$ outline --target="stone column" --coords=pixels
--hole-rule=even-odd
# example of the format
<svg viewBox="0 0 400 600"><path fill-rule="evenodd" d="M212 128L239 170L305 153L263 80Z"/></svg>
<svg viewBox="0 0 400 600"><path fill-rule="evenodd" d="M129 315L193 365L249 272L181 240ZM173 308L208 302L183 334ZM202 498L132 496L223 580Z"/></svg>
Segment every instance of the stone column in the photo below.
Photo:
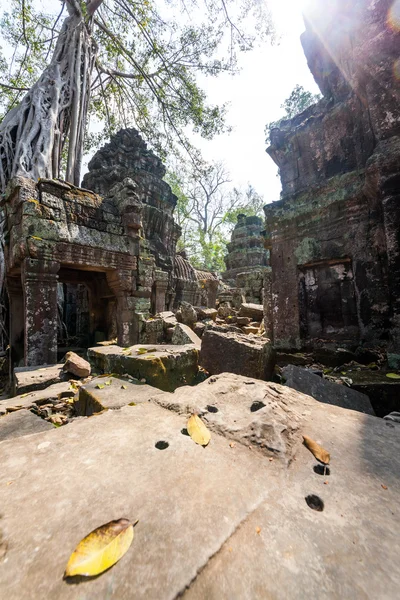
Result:
<svg viewBox="0 0 400 600"><path fill-rule="evenodd" d="M119 270L117 271L107 272L107 281L116 298L117 337L118 345L123 347L127 347L139 343L139 316L136 311L137 298L133 297L135 281L132 271L126 270Z"/></svg>
<svg viewBox="0 0 400 600"><path fill-rule="evenodd" d="M20 362L24 357L24 298L21 277L7 277L7 289L9 300L9 325L10 363L10 377L12 377L13 369L18 366Z"/></svg>
<svg viewBox="0 0 400 600"><path fill-rule="evenodd" d="M57 283L60 264L53 261L25 258L22 265L22 280L24 291L24 361L26 366L37 366L47 364L55 364L57 360Z"/></svg>
<svg viewBox="0 0 400 600"><path fill-rule="evenodd" d="M216 305L217 293L219 285L219 281L218 280L214 280L208 279L210 280L205 280L205 286L207 293L207 308L215 308Z"/></svg>
<svg viewBox="0 0 400 600"><path fill-rule="evenodd" d="M166 310L166 293L168 286L168 273L161 271L157 270L155 273L155 291L156 295L155 300L155 314L162 312Z"/></svg>
<svg viewBox="0 0 400 600"><path fill-rule="evenodd" d="M264 273L264 290L263 297L264 319L264 323L265 331L266 335L273 344L273 317L272 310L273 312L272 299L272 272L270 267L266 267Z"/></svg>

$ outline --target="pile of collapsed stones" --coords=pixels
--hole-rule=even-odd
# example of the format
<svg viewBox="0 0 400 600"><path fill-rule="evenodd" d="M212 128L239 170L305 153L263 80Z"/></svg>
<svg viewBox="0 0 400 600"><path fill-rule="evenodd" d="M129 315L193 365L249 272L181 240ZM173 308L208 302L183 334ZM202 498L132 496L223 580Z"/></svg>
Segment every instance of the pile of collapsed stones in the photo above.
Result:
<svg viewBox="0 0 400 600"><path fill-rule="evenodd" d="M229 331L237 333L260 335L264 334L263 313L263 305L248 303L242 303L239 309L233 308L229 302L220 303L216 309L199 307L194 307L183 301L175 316L178 322L182 323L192 328L195 333L201 338L206 328L222 331Z"/></svg>

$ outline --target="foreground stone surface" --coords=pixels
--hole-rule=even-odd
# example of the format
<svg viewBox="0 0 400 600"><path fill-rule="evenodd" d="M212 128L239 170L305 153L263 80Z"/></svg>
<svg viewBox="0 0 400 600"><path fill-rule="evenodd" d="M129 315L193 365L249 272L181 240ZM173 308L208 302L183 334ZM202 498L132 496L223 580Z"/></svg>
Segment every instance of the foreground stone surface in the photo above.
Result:
<svg viewBox="0 0 400 600"><path fill-rule="evenodd" d="M161 393L155 399L175 399L174 412L147 402L76 421L65 427L1 443L0 501L2 508L0 523L4 568L0 570L0 589L8 600L76 599L87 598L143 599L204 598L276 599L398 598L399 580L400 523L396 513L400 487L400 425L321 403L288 388L223 373L194 388L181 388L173 394ZM216 433L217 419L245 408L262 392L266 406L253 414L284 411L293 420L297 414L299 429L294 433L296 454L289 467L257 451ZM119 517L139 520L132 545L120 562L97 578L70 585L62 579L69 555L83 537L94 528ZM207 420L212 433L211 443L204 449L182 434L194 405L202 411L207 400L220 410ZM313 470L317 463L300 441L304 432L331 452L330 474L323 477ZM324 512L311 511L304 498L314 493L324 501ZM40 523L31 516L51 506ZM155 446L160 440L170 444L162 451ZM270 403L272 390L277 395L275 410Z"/></svg>
<svg viewBox="0 0 400 600"><path fill-rule="evenodd" d="M14 395L22 394L33 391L44 389L53 384L55 384L65 380L69 377L68 374L64 373L62 364L58 364L56 365L44 366L39 368L35 367L20 367L14 369L14 386L13 384Z"/></svg>
<svg viewBox="0 0 400 600"><path fill-rule="evenodd" d="M274 352L269 340L259 337L249 337L241 333L230 332L216 331L212 330L217 326L213 326L205 331L202 337L200 357L200 365L204 368L211 374L218 374L224 372L229 372L243 375L244 376L262 379L267 379L271 377L274 366Z"/></svg>
<svg viewBox="0 0 400 600"><path fill-rule="evenodd" d="M54 429L54 425L40 418L28 410L20 410L8 414L0 419L0 442L5 440L24 436L48 430L49 429Z"/></svg>
<svg viewBox="0 0 400 600"><path fill-rule="evenodd" d="M314 374L308 370L294 365L289 365L284 367L282 372L287 386L305 394L309 395L321 402L338 406L372 415L375 414L368 396L352 389L346 386L330 382Z"/></svg>
<svg viewBox="0 0 400 600"><path fill-rule="evenodd" d="M94 366L95 371L105 373L128 374L137 379L145 379L145 383L166 391L172 391L180 386L195 383L198 370L198 348L191 344L181 346L171 345L137 345L124 349L118 346L96 347L88 349L88 357Z"/></svg>
<svg viewBox="0 0 400 600"><path fill-rule="evenodd" d="M272 466L242 447L232 449L224 438L216 436L205 450L180 432L186 425L186 418L149 404L142 404L77 422L55 431L1 444L2 463L0 490L1 500L7 508L0 522L3 537L8 544L6 568L1 570L0 583L2 591L8 599L79 598L174 598L181 593L235 529L267 495L265 479ZM70 554L81 538L94 528L108 521L122 516L139 521L132 546L124 558L113 569L94 580L77 585L69 585L63 581L63 573ZM52 505L39 525L34 523L31 513ZM169 442L167 450L158 450L154 444L161 440Z"/></svg>

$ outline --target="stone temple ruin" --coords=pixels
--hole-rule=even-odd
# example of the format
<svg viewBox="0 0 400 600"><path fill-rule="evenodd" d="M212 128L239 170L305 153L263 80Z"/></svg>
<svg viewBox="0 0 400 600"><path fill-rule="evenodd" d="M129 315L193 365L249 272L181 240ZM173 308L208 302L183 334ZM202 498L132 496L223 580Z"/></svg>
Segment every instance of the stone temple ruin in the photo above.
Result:
<svg viewBox="0 0 400 600"><path fill-rule="evenodd" d="M228 253L225 260L227 270L222 275L222 279L229 287L238 289L247 301L251 303L262 304L263 298L264 277L268 269L268 253L265 249L264 245L264 241L261 234L264 228L264 224L262 219L256 216L247 216L240 214L238 216L237 223L232 233L231 242L227 245Z"/></svg>
<svg viewBox="0 0 400 600"><path fill-rule="evenodd" d="M195 270L184 253L175 252L179 231L172 217L176 199L163 179L164 167L133 129L121 131L93 157L81 189L59 180L11 180L2 205L5 217L5 272L9 297L11 365L29 365L14 370L13 398L0 397L0 588L6 598L24 600L98 598L183 598L320 599L356 598L393 600L399 597L400 520L396 511L400 494L400 311L400 66L400 11L397 32L390 28L388 0L311 0L303 42L306 58L325 99L272 131L269 153L281 170L283 198L265 207L266 220L240 215L229 245L222 292L216 274ZM109 520L124 527L135 520L135 540L120 562L93 577L62 578L69 556L80 540ZM85 358L69 351L62 364L56 364L73 341Z"/></svg>
<svg viewBox="0 0 400 600"><path fill-rule="evenodd" d="M312 347L321 343L381 346L400 358L400 210L400 106L399 33L390 22L391 2L339 2L312 2L307 9L306 30L301 39L309 67L323 94L323 99L291 120L283 121L271 133L271 144L267 151L279 167L283 191L281 200L266 206L266 244L271 254L272 281L269 303L270 308L271 336L277 348L297 348Z"/></svg>
<svg viewBox="0 0 400 600"><path fill-rule="evenodd" d="M88 189L79 189L61 181L40 180L36 183L22 178L12 181L4 203L7 235L5 243L6 274L10 305L10 344L12 351L12 364L17 365L23 360L26 366L56 363L62 348L58 351L60 338L73 339L86 346L116 337L121 347L137 343L145 336L146 321L150 315L177 307L182 300L205 306L214 306L219 281L214 274L195 270L183 256L176 255L175 250L180 231L173 218L176 199L167 183L162 180L166 170L161 162L147 147L136 131L131 129L121 131L93 157L83 183Z"/></svg>

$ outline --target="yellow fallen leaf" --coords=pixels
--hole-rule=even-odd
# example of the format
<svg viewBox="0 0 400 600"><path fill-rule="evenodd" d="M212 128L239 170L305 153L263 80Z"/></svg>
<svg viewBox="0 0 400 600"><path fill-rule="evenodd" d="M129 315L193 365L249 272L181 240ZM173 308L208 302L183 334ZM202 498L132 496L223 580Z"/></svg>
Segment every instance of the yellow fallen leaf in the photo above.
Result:
<svg viewBox="0 0 400 600"><path fill-rule="evenodd" d="M125 385L121 385L121 389L122 389L126 390L127 388L127 386Z"/></svg>
<svg viewBox="0 0 400 600"><path fill-rule="evenodd" d="M386 377L393 379L400 379L400 375L395 373L388 373L387 372Z"/></svg>
<svg viewBox="0 0 400 600"><path fill-rule="evenodd" d="M105 382L106 383L104 384L108 386L112 384L112 380L109 380Z"/></svg>
<svg viewBox="0 0 400 600"><path fill-rule="evenodd" d="M324 464L329 464L330 460L330 455L327 451L308 436L303 435L304 445L307 447L317 460Z"/></svg>
<svg viewBox="0 0 400 600"><path fill-rule="evenodd" d="M42 238L37 236L31 236L30 235L31 239L33 239L37 240L42 241Z"/></svg>
<svg viewBox="0 0 400 600"><path fill-rule="evenodd" d="M103 384L97 384L96 387L98 389L102 389L106 386Z"/></svg>
<svg viewBox="0 0 400 600"><path fill-rule="evenodd" d="M189 419L187 425L187 430L191 438L198 444L203 446L207 446L210 440L211 436L209 431L201 419L194 413Z"/></svg>
<svg viewBox="0 0 400 600"><path fill-rule="evenodd" d="M133 524L125 518L122 518L103 525L93 531L80 542L70 557L65 572L65 577L70 577L78 575L85 576L94 576L103 572L115 564L128 550L132 542L134 535L133 528L138 521Z"/></svg>
<svg viewBox="0 0 400 600"><path fill-rule="evenodd" d="M137 350L137 354L139 354L139 355L147 353L147 349L145 348L140 348Z"/></svg>
<svg viewBox="0 0 400 600"><path fill-rule="evenodd" d="M24 398L28 396L29 394L30 393L25 393L21 395L20 394L20 398Z"/></svg>
<svg viewBox="0 0 400 600"><path fill-rule="evenodd" d="M256 527L256 533L259 534L261 533L261 528L260 527Z"/></svg>

